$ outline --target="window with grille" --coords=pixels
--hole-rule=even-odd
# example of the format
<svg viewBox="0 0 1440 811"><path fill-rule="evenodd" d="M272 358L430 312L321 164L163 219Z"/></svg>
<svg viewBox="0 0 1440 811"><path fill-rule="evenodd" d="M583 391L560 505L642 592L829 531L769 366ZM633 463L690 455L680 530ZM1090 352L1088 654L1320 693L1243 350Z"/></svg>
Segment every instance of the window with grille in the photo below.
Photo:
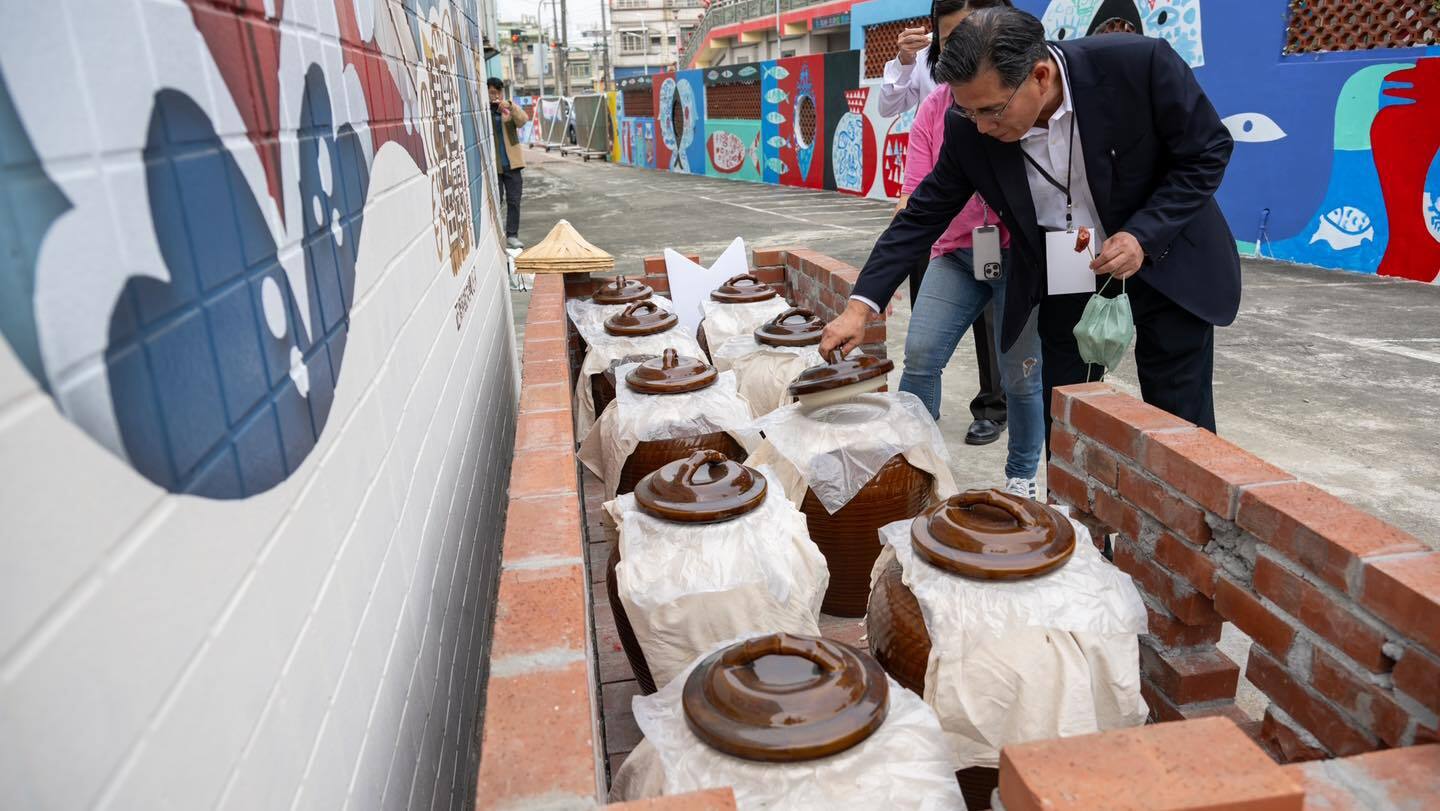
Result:
<svg viewBox="0 0 1440 811"><path fill-rule="evenodd" d="M624 112L627 117L654 117L654 102L651 88L645 86L643 89L623 90L623 98Z"/></svg>
<svg viewBox="0 0 1440 811"><path fill-rule="evenodd" d="M631 32L627 31L621 33L621 50L625 53L639 53L645 50L645 36L643 32Z"/></svg>
<svg viewBox="0 0 1440 811"><path fill-rule="evenodd" d="M1440 44L1440 5L1434 0L1291 0L1285 53L1292 54L1429 46Z"/></svg>
<svg viewBox="0 0 1440 811"><path fill-rule="evenodd" d="M706 113L708 118L740 119L757 120L761 118L762 105L761 98L761 87L759 83L746 84L716 85L705 87Z"/></svg>
<svg viewBox="0 0 1440 811"><path fill-rule="evenodd" d="M878 78L882 76L885 63L896 57L898 52L897 39L901 31L907 28L923 27L929 29L929 16L888 22L865 27L864 53L865 57L865 78Z"/></svg>

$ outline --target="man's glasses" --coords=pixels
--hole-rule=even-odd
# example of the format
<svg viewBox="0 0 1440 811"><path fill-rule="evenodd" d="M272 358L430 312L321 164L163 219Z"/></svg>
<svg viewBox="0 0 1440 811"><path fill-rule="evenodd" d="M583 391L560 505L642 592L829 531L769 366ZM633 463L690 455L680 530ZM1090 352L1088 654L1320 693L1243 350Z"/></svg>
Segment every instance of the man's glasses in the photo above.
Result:
<svg viewBox="0 0 1440 811"><path fill-rule="evenodd" d="M987 117L993 121L999 121L1002 117L1020 88L1026 83L1022 81L1012 92L1006 102L997 109L989 108L978 110L973 112L962 107L955 103L952 95L951 106L958 114L968 120L975 121L981 117Z"/></svg>

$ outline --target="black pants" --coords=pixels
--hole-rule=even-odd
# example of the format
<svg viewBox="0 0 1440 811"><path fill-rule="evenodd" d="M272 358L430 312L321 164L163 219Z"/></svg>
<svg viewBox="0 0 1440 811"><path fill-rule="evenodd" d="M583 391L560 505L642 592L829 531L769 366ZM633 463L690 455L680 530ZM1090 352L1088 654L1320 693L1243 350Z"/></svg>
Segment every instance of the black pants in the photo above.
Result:
<svg viewBox="0 0 1440 811"><path fill-rule="evenodd" d="M1214 338L1214 326L1188 312L1144 282L1143 272L1126 282L1136 330L1135 356L1137 373L1144 401L1209 430L1215 431L1212 383ZM1087 364L1081 359L1073 333L1090 295L1045 296L1041 301L1038 326L1043 349L1042 366L1047 445L1051 418L1052 388L1087 381L1087 374L1098 380L1103 370L1097 366L1087 372ZM1118 285L1111 283L1110 290L1118 293Z"/></svg>
<svg viewBox="0 0 1440 811"><path fill-rule="evenodd" d="M1002 423L1007 419L1006 399L1003 387L997 352L992 339L987 319L994 317L993 303L985 308L972 326L970 332L974 337L980 390L972 400L969 407L974 420L987 419ZM930 258L926 257L913 268L909 275L909 289L912 309L917 299Z"/></svg>
<svg viewBox="0 0 1440 811"><path fill-rule="evenodd" d="M523 167L499 173L499 184L500 198L506 205L505 224L505 234L507 238L518 237L520 210L523 183L522 178Z"/></svg>

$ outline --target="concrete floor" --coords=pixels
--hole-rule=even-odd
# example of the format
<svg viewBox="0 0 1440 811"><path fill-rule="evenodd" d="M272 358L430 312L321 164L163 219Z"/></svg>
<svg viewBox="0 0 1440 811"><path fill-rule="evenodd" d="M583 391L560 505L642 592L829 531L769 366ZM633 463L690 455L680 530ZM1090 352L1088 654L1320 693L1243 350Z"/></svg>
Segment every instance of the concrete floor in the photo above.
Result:
<svg viewBox="0 0 1440 811"><path fill-rule="evenodd" d="M1246 261L1243 307L1235 325L1217 331L1215 388L1219 429L1227 439L1411 532L1440 549L1440 327L1440 286L1261 261ZM639 271L641 257L672 247L712 260L738 235L753 247L803 245L859 266L890 218L891 204L837 194L642 170L527 150L521 236L527 245L541 240L558 218L568 219L587 239L615 255L618 269ZM961 486L1003 482L1004 441L980 448L963 445L976 378L973 346L968 335L945 370L941 428L948 441L952 467ZM890 321L889 350L901 365L909 305L901 301ZM1110 379L1138 394L1130 359ZM525 294L515 293L516 316L523 325Z"/></svg>

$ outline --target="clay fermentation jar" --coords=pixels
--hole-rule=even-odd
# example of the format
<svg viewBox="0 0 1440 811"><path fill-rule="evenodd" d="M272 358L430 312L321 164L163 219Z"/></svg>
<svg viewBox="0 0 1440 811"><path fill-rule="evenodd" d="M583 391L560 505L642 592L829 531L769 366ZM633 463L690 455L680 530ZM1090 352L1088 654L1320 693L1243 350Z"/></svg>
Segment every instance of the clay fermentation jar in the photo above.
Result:
<svg viewBox="0 0 1440 811"><path fill-rule="evenodd" d="M665 332L678 325L678 318L674 313L666 311L649 299L629 304L624 311L608 318L604 325L606 332L611 335L620 336L645 336Z"/></svg>
<svg viewBox="0 0 1440 811"><path fill-rule="evenodd" d="M621 471L617 494L630 493L642 478L669 462L687 457L698 450L714 450L733 458L744 458L744 449L727 432L713 432L700 435L639 442L626 461ZM649 395L662 396L696 391L714 384L719 377L714 367L699 359L680 356L672 349L666 349L662 357L645 361L626 377L626 385L636 391Z"/></svg>
<svg viewBox="0 0 1440 811"><path fill-rule="evenodd" d="M756 342L762 345L781 347L795 347L816 345L821 341L824 323L812 310L796 307L785 311L756 329L753 334Z"/></svg>
<svg viewBox="0 0 1440 811"><path fill-rule="evenodd" d="M918 559L957 576L991 580L1016 580L1045 574L1064 564L1073 552L1075 541L1073 526L1055 510L1041 503L993 490L973 490L953 496L916 517L911 526L911 536ZM922 696L931 642L917 598L904 583L902 567L893 559L878 578L869 600L866 623L869 648L886 672L903 686ZM969 809L989 809L991 792L998 784L998 769L974 766L956 773Z"/></svg>
<svg viewBox="0 0 1440 811"><path fill-rule="evenodd" d="M591 376L591 388L595 411L597 415L602 414L609 403L615 399L616 393L616 371L618 367L630 364L643 362L658 357L652 354L634 354L612 361L604 372Z"/></svg>
<svg viewBox="0 0 1440 811"><path fill-rule="evenodd" d="M592 302L601 305L627 305L635 302L649 299L653 293L653 288L643 283L628 279L624 275L620 275L605 284L600 286L592 296Z"/></svg>
<svg viewBox="0 0 1440 811"><path fill-rule="evenodd" d="M635 489L637 507L648 514L677 524L677 538L683 536L684 524L705 524L733 520L752 511L763 503L767 489L766 479L759 472L731 460L715 450L701 450L666 464L645 477ZM621 643L641 691L645 694L655 693L656 685L619 595L616 571L620 558L618 539L611 547L607 562L606 589Z"/></svg>
<svg viewBox="0 0 1440 811"><path fill-rule="evenodd" d="M902 455L896 455L883 465L855 496L833 515L808 488L800 508L806 516L810 535L827 561L831 578L821 611L835 616L858 617L865 615L869 592L869 576L881 549L877 530L889 523L915 516L926 507L933 482L932 475L910 464ZM873 380L883 381L885 373L894 368L891 360L861 355L846 360L833 353L830 364L814 367L805 371L788 390L799 398L822 398L822 404L808 411L809 418L822 421L846 421L856 419L885 420L885 412L854 411L837 407L849 397L828 403L824 398L846 389L865 388Z"/></svg>
<svg viewBox="0 0 1440 811"><path fill-rule="evenodd" d="M778 295L775 290L762 282L755 276L747 273L733 276L710 293L711 300L726 304L748 304L773 299ZM709 357L710 352L702 320L697 329L697 341Z"/></svg>
<svg viewBox="0 0 1440 811"><path fill-rule="evenodd" d="M871 657L843 643L815 637L779 633L749 639L714 652L693 669L684 686L681 701L688 728L704 743L725 754L749 760L778 763L812 760L840 753L864 741L883 724L888 710L889 690L884 672Z"/></svg>

